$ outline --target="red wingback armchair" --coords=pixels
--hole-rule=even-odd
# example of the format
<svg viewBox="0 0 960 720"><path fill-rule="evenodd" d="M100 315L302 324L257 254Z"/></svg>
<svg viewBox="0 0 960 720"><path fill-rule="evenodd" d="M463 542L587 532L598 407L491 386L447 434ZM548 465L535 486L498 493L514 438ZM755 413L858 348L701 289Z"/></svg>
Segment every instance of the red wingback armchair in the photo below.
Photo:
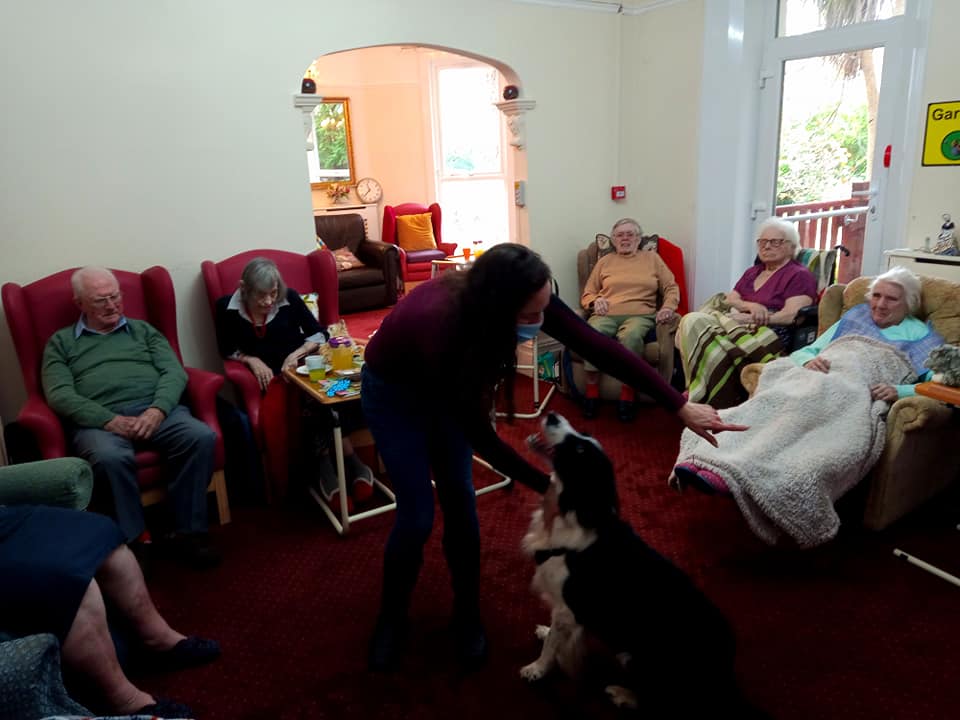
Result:
<svg viewBox="0 0 960 720"><path fill-rule="evenodd" d="M271 260L276 264L286 285L303 294L313 292L317 293L318 322L324 328L340 320L338 301L338 281L335 257L330 251L316 250L306 255L274 249L260 249L240 253L216 263L208 260L203 262L201 268L212 318L216 318L216 303L219 298L231 294L237 289L243 269L250 260L261 257ZM260 413L263 396L257 380L247 367L239 361L224 359L225 374L239 390L258 446L261 450L265 450L264 434L260 418ZM268 483L267 489L269 498L270 487Z"/></svg>
<svg viewBox="0 0 960 720"><path fill-rule="evenodd" d="M453 254L457 246L455 243L444 243L441 239L441 208L436 202L427 207L414 203L406 203L401 205L384 207L382 240L398 246L400 257L401 276L404 282L427 280L431 275L431 262L436 259L443 259ZM399 246L397 231L396 216L419 214L430 213L433 232L437 245L437 249L412 251L408 252Z"/></svg>
<svg viewBox="0 0 960 720"><path fill-rule="evenodd" d="M2 300L27 391L27 400L16 420L34 435L43 458L56 458L68 455L66 438L60 419L46 403L41 382L41 360L46 343L54 332L77 321L78 316L70 281L75 268L59 272L24 286L9 282L2 286ZM124 315L149 322L163 334L182 363L177 331L175 295L171 278L166 268L155 266L140 273L113 270L124 295ZM230 522L230 512L224 473L224 446L216 411L216 396L224 381L222 375L186 366L188 381L185 396L194 416L212 428L217 435L214 469L210 487L216 494L220 522L224 524ZM165 493L162 457L154 451L141 451L135 455L143 505L150 505L162 499Z"/></svg>

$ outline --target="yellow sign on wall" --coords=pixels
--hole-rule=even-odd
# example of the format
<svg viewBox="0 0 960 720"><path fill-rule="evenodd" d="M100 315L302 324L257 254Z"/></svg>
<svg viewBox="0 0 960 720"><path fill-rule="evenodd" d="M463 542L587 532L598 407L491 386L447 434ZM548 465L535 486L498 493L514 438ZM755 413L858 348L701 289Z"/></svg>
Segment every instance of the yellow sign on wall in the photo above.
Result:
<svg viewBox="0 0 960 720"><path fill-rule="evenodd" d="M931 103L928 107L924 140L922 162L922 166L939 166L960 165L960 101Z"/></svg>

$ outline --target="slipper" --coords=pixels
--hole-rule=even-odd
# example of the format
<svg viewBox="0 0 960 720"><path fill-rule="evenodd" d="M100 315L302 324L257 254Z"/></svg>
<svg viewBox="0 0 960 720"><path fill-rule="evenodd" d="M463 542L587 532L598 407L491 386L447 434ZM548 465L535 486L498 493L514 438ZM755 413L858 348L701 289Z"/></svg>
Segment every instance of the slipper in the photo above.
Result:
<svg viewBox="0 0 960 720"><path fill-rule="evenodd" d="M152 668L167 670L178 670L210 663L218 658L221 654L221 649L217 641L196 636L189 636L180 641L169 650L151 653L148 662Z"/></svg>
<svg viewBox="0 0 960 720"><path fill-rule="evenodd" d="M674 474L680 486L688 485L706 494L729 494L729 488L721 477L712 471L689 464L679 464L674 469Z"/></svg>

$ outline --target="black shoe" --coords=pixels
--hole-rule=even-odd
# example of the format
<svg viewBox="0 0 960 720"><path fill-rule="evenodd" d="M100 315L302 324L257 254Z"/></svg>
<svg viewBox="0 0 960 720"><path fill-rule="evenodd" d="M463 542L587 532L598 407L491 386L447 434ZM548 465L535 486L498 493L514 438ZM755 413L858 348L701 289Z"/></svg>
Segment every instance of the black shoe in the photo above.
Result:
<svg viewBox="0 0 960 720"><path fill-rule="evenodd" d="M595 419L598 413L599 399L597 398L584 398L582 409L583 417L586 419Z"/></svg>
<svg viewBox="0 0 960 720"><path fill-rule="evenodd" d="M176 534L167 541L169 553L176 561L194 569L209 569L217 566L222 562L222 557L218 550L213 546L207 533Z"/></svg>
<svg viewBox="0 0 960 720"><path fill-rule="evenodd" d="M626 423L635 420L637 412L635 401L618 401L618 419L622 422Z"/></svg>
<svg viewBox="0 0 960 720"><path fill-rule="evenodd" d="M406 649L408 632L408 624L406 619L396 618L391 619L381 615L378 619L368 650L368 669L372 672L392 672L398 668Z"/></svg>
<svg viewBox="0 0 960 720"><path fill-rule="evenodd" d="M477 670L485 664L488 654L488 641L479 613L469 616L463 616L455 617L453 623L454 639L458 656L466 670Z"/></svg>
<svg viewBox="0 0 960 720"><path fill-rule="evenodd" d="M152 669L172 671L208 664L221 656L221 650L219 644L215 640L193 636L189 636L180 641L173 647L165 651L152 652L148 656L146 662Z"/></svg>

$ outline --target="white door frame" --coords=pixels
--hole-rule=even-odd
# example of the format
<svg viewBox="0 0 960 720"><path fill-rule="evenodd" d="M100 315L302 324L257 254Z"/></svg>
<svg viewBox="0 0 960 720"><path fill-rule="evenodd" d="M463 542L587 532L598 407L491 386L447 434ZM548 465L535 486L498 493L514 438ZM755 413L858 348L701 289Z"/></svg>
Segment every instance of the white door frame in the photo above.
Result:
<svg viewBox="0 0 960 720"><path fill-rule="evenodd" d="M701 85L699 149L700 165L697 192L697 233L692 269L694 305L699 305L714 293L729 290L754 258L752 207L760 196L768 206L773 198L773 178L768 179L770 190L760 194L757 187L761 135L772 137L775 149L779 129L761 128L762 122L770 123L769 113L761 113L760 69L772 67L764 57L776 58L766 49L776 33L775 3L768 0L711 0L704 4L703 80ZM932 0L906 0L905 16L868 25L887 25L886 33L896 32L896 37L884 43L862 42L862 28L845 28L780 39L777 56L792 58L838 51L832 43L840 36L850 47L885 44L883 91L897 102L881 105L876 148L880 154L887 143L893 146L892 166L880 182L891 191L883 204L882 234L871 248L864 248L864 272L881 269L882 251L906 245L907 208L919 151L919 135L924 117L921 100ZM899 89L892 89L887 71L896 62L901 68ZM776 160L764 161L772 174ZM775 108L772 122L777 122L780 107ZM779 107L779 89L775 94Z"/></svg>

